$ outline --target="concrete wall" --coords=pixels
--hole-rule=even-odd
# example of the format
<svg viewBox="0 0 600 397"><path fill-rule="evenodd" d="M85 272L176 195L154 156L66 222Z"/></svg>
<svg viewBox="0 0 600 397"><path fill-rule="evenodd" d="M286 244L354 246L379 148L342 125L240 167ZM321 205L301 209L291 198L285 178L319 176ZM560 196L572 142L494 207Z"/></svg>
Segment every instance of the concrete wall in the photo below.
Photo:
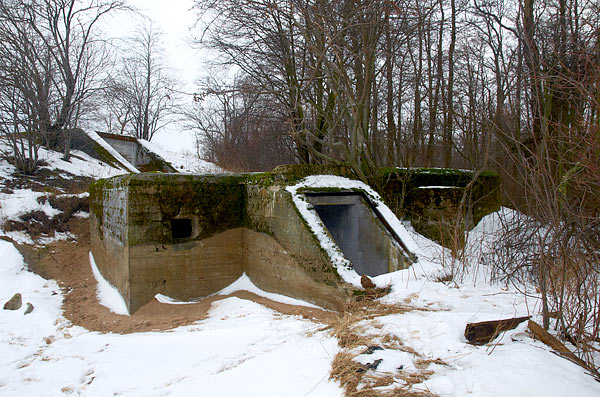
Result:
<svg viewBox="0 0 600 397"><path fill-rule="evenodd" d="M138 146L139 146L137 142L114 139L104 137L103 139L128 161L134 166L137 166L139 163L137 153L138 155Z"/></svg>
<svg viewBox="0 0 600 397"><path fill-rule="evenodd" d="M305 300L330 309L339 309L352 293L352 288L343 282L319 243L297 211L290 194L282 186L274 185L266 187L249 184L247 188L247 205L248 229L245 234L244 251L244 270L257 286L267 291L275 292Z"/></svg>
<svg viewBox="0 0 600 397"><path fill-rule="evenodd" d="M92 250L102 273L122 293L131 314L160 293L182 300L209 295L227 286L241 276L243 263L242 258L245 189L238 178L227 176L197 176L150 174L137 174L125 177L118 177L96 183L90 189L91 211L91 238ZM194 235L187 238L173 239L171 221L175 218L194 218L196 229Z"/></svg>
<svg viewBox="0 0 600 397"><path fill-rule="evenodd" d="M90 185L90 247L99 270L108 281L119 290L125 301L129 301L130 296L129 281L129 255L128 232L128 213L127 208L129 192L127 182L128 176L121 176L106 180L102 180Z"/></svg>
<svg viewBox="0 0 600 397"><path fill-rule="evenodd" d="M354 287L343 282L326 254L293 203L291 195L284 187L288 183L294 183L296 169L292 167L283 170L289 174L231 175L139 174L96 182L90 190L91 212L91 247L101 272L123 295L131 312L135 312L158 292L182 300L205 296L216 292L234 281L245 271L259 288L305 300L327 308L337 309L353 295ZM430 218L429 209L447 205L436 201L440 197L433 190L416 189L419 193L434 192L430 202L422 198L424 216ZM388 252L389 262L403 268L406 263L398 247L388 244L385 248ZM408 195L391 188L389 183L383 199L407 201ZM174 221L187 220L189 235L181 236L173 231ZM458 198L452 195L446 201L455 202ZM456 189L440 189L449 193Z"/></svg>
<svg viewBox="0 0 600 397"><path fill-rule="evenodd" d="M488 171L476 174L471 171L448 169L395 169L391 168L382 170L381 174L372 180L372 184L378 187L383 200L399 218L409 219L417 232L448 247L453 248L457 238L456 231L462 232L473 228L486 215L500 209L501 200L500 179L498 174ZM477 178L473 181L475 174Z"/></svg>
<svg viewBox="0 0 600 397"><path fill-rule="evenodd" d="M91 201L103 209L92 216L92 250L97 258L101 272L123 295L132 314L159 293L181 300L187 300L212 294L232 283L244 272L262 289L302 299L327 308L338 309L352 294L352 287L343 283L316 239L308 229L292 202L290 193L278 186L244 185L245 179L241 176L193 176L177 174L139 174L126 177L118 177L99 183L91 191ZM181 239L172 237L172 219L193 219L194 227L191 237Z"/></svg>
<svg viewBox="0 0 600 397"><path fill-rule="evenodd" d="M133 312L151 300L158 293L180 300L188 300L194 298L206 296L215 293L232 283L242 275L243 260L242 256L243 238L243 228L236 228L200 240L168 245L142 244L131 247L129 252L130 294L129 310Z"/></svg>

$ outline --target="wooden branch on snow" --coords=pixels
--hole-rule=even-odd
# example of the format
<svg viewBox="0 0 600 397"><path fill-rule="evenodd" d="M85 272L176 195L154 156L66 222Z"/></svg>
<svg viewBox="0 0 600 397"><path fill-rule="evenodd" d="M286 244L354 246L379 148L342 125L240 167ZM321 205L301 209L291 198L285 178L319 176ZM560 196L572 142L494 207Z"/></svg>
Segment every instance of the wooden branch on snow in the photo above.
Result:
<svg viewBox="0 0 600 397"><path fill-rule="evenodd" d="M528 328L536 338L554 350L558 355L571 361L585 369L591 372L594 377L598 380L600 380L600 373L595 368L591 367L584 361L579 358L555 337L534 321L529 320L528 324Z"/></svg>
<svg viewBox="0 0 600 397"><path fill-rule="evenodd" d="M490 342L498 336L502 332L516 328L521 323L526 320L530 319L530 315L529 316L521 317L498 320L487 321L475 323L468 323L466 326L464 335L468 342L475 345L483 345Z"/></svg>

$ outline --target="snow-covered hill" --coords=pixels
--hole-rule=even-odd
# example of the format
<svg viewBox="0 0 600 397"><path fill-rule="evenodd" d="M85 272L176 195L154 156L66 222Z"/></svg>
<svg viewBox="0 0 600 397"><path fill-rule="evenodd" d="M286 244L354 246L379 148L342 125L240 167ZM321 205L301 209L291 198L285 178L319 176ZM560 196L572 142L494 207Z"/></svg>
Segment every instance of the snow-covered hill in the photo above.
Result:
<svg viewBox="0 0 600 397"><path fill-rule="evenodd" d="M386 313L372 306L372 315L326 324L294 315L287 315L250 300L232 297L214 301L205 319L167 331L151 331L123 334L93 332L69 322L61 306L72 290L32 273L12 242L0 240L0 304L4 305L16 292L22 294L23 306L17 310L0 310L0 396L69 395L99 396L114 395L139 396L337 396L345 394L342 386L329 373L343 353L362 365L364 386L369 378L382 380L380 392L412 384L412 390L444 396L600 396L600 384L576 365L552 353L547 346L530 338L525 332L526 323L501 335L489 346L468 345L463 334L466 323L528 315L538 315L539 302L534 289L527 296L510 286L489 284L487 270L479 260L482 253L493 248L501 218L515 215L506 209L489 216L470 234L467 246L471 255L464 264L469 268L464 277L448 282L442 282L451 265L451 255L447 250L415 233L408 225L404 225L417 245L419 261L409 269L375 277L373 281L379 286L391 285L391 293L380 300L381 308L392 308ZM0 224L37 209L53 217L58 210L39 197L50 194L41 189L18 185L14 170L5 160L0 160ZM69 163L60 160L60 154L42 150L41 155L53 177L107 177L119 172L80 153ZM242 288L284 303L300 304L283 297L262 292L242 278L223 295ZM342 325L360 337L354 344L339 338ZM22 232L1 232L4 236L22 242L34 243ZM104 288L102 303L115 309L116 301ZM59 187L48 187L55 195L72 194ZM89 271L92 265L85 260L79 265ZM31 303L34 311L25 315L27 303ZM50 241L38 240L39 245Z"/></svg>

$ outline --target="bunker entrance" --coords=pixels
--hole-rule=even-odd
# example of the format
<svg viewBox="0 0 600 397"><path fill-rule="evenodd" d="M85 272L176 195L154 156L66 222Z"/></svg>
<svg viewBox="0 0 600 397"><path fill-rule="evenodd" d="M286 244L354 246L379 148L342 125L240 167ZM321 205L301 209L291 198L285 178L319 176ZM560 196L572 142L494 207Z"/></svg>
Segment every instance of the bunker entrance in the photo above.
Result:
<svg viewBox="0 0 600 397"><path fill-rule="evenodd" d="M355 270L359 274L374 276L405 268L411 263L411 256L398 236L397 236L364 193L356 192L337 192L333 193L306 193L307 199L312 205L346 258L352 262Z"/></svg>

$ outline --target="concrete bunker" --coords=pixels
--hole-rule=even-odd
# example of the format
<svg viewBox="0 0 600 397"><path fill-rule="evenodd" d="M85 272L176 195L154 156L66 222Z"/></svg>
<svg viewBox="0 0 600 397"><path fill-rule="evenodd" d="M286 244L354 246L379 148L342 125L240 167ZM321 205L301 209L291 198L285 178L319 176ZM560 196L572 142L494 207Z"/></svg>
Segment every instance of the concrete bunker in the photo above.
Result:
<svg viewBox="0 0 600 397"><path fill-rule="evenodd" d="M182 301L203 297L217 292L233 282L244 273L261 289L294 297L331 309L338 309L360 289L360 274L376 275L408 267L411 262L411 255L374 214L365 195L358 192L324 195L298 191L297 196L313 201L317 209L336 204L347 207L357 228L354 240L366 240L359 245L366 255L350 257L341 264L334 260L294 202L294 194L285 188L292 183L283 178L278 180L271 174L228 175L139 174L132 174L99 181L90 187L91 249L101 274L118 289L132 314L159 293ZM374 250L367 250L369 244L378 245ZM340 252L349 252L345 246Z"/></svg>
<svg viewBox="0 0 600 397"><path fill-rule="evenodd" d="M270 173L250 174L196 175L154 173L125 175L95 182L90 188L90 246L97 265L103 276L118 289L132 314L159 293L182 301L213 295L245 274L261 289L298 298L326 308L337 309L354 296L360 295L360 274L377 275L405 268L415 261L415 244L396 217L406 211L398 198L404 189L397 178L389 178L381 193L388 207L369 186L352 179L346 169L329 170L307 166L285 166ZM474 197L493 197L488 188Z"/></svg>
<svg viewBox="0 0 600 397"><path fill-rule="evenodd" d="M354 270L360 275L376 276L404 268L414 260L414 256L407 248L400 238L390 226L368 197L363 192L349 191L341 191L337 192L308 192L304 194L310 202L346 258L352 262Z"/></svg>

